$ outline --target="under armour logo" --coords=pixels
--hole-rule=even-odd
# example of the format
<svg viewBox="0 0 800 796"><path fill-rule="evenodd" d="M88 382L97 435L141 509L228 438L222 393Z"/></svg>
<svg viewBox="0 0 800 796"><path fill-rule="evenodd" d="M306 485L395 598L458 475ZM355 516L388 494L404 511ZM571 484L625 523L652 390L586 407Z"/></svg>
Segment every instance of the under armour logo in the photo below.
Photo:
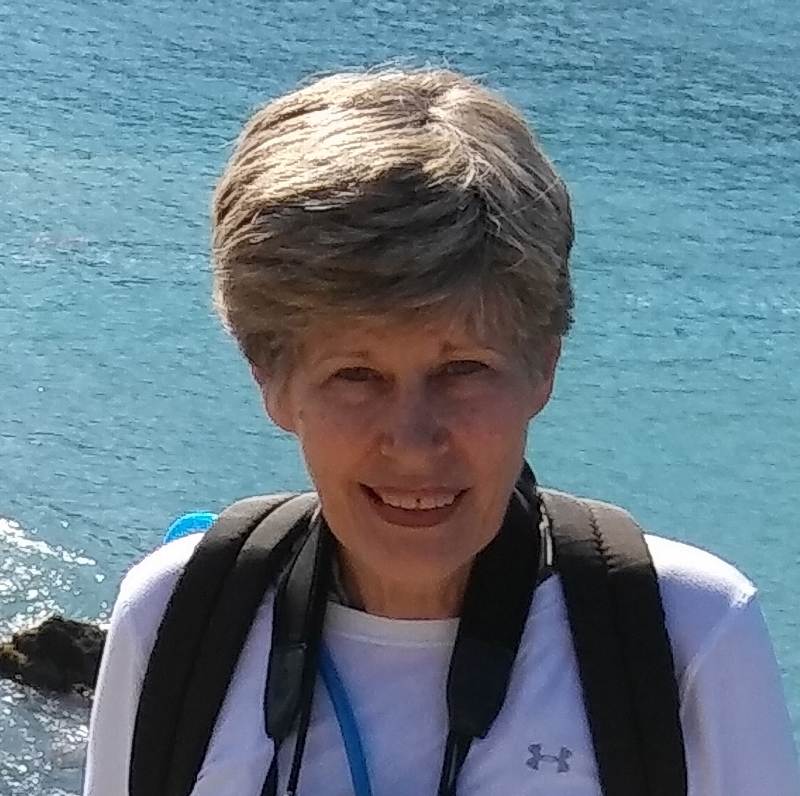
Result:
<svg viewBox="0 0 800 796"><path fill-rule="evenodd" d="M570 767L568 761L573 755L573 751L565 747L561 747L559 754L555 755L546 754L542 753L542 744L531 744L528 749L532 756L526 761L526 765L530 768L538 771L542 762L552 763L557 764L557 769L558 773L565 773L569 771Z"/></svg>

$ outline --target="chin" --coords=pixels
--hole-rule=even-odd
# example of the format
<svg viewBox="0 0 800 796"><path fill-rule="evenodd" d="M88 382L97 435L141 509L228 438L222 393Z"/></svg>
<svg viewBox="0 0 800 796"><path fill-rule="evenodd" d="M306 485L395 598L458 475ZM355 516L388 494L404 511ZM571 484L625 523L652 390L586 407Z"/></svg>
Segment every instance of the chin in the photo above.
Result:
<svg viewBox="0 0 800 796"><path fill-rule="evenodd" d="M489 542L491 538L479 539L460 523L447 522L443 524L421 527L391 525L387 523L375 523L362 539L350 539L343 545L351 557L353 564L367 567L377 576L388 581L402 581L408 583L433 584L443 581L470 564L479 551Z"/></svg>

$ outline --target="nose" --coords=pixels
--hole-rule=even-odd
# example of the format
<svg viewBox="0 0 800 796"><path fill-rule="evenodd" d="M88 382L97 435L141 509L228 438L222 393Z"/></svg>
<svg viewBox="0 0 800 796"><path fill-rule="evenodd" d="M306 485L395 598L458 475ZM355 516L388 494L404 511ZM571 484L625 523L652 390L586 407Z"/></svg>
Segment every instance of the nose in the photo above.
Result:
<svg viewBox="0 0 800 796"><path fill-rule="evenodd" d="M449 442L449 431L442 417L442 411L434 397L425 386L396 390L383 419L380 449L382 454L407 463L424 463L432 457L442 454L447 450Z"/></svg>

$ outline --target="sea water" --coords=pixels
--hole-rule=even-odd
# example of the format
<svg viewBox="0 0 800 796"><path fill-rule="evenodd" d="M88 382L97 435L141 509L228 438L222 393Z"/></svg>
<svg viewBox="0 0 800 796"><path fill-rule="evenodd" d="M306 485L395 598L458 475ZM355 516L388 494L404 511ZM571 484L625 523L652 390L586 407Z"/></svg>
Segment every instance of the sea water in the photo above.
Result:
<svg viewBox="0 0 800 796"><path fill-rule="evenodd" d="M800 8L795 0L507 0L236 1L0 0L0 559L0 632L22 627L54 611L89 619L106 617L122 572L157 544L173 517L190 509L216 509L245 494L303 487L308 483L293 443L267 424L243 363L213 317L209 297L207 212L210 192L240 125L254 107L315 73L389 62L448 65L477 75L522 107L572 189L578 233L574 261L578 311L553 402L532 430L528 453L543 483L625 504L652 530L711 548L757 580L775 643L796 728L800 728L800 543L797 531L800 472L800 271L798 263ZM87 708L78 701L53 699L4 680L0 684L0 796L76 794L80 787Z"/></svg>

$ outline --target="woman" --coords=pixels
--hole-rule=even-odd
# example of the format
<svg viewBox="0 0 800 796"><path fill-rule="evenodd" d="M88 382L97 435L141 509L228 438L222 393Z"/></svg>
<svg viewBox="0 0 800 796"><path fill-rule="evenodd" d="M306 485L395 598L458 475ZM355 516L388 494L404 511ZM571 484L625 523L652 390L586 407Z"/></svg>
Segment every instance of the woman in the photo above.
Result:
<svg viewBox="0 0 800 796"><path fill-rule="evenodd" d="M371 779L378 794L435 794L447 724L444 696L447 669L472 561L498 533L523 461L527 426L549 400L563 337L571 323L572 295L568 265L573 229L567 190L517 112L488 90L450 71L422 70L333 75L283 97L258 111L244 130L214 195L213 232L216 296L222 318L247 358L270 419L298 439L327 524L337 543L334 585L325 617L324 641L338 663L366 743ZM680 693L690 795L800 794L800 779L777 668L752 585L742 575L705 552L649 536L672 644ZM537 585L504 708L487 737L473 744L457 782L459 794L569 794L595 796L601 793L558 575ZM115 606L92 719L85 796L126 796L132 731L141 684L164 607L198 539L194 535L157 550L127 574ZM194 796L258 795L273 758L262 709L274 601L271 589L253 623L193 792ZM352 793L338 726L328 701L315 698L298 793L329 796Z"/></svg>

